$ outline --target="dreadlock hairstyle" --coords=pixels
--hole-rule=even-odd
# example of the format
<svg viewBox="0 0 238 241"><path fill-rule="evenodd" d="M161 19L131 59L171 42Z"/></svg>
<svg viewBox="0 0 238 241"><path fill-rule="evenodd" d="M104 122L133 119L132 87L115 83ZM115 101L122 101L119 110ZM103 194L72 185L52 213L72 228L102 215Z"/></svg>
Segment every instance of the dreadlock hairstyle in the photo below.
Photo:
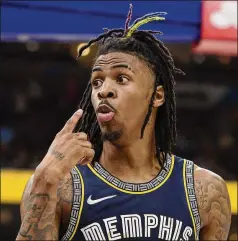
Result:
<svg viewBox="0 0 238 241"><path fill-rule="evenodd" d="M155 131L156 143L156 156L161 166L164 167L163 163L166 159L168 154L171 154L173 145L175 145L176 137L176 107L174 87L175 83L174 79L174 75L178 73L183 75L183 72L175 67L172 56L169 51L161 41L154 37L154 34L163 34L159 31L143 30L138 30L139 27L149 22L165 20L165 18L160 16L167 14L163 12L157 12L148 14L135 20L131 26L129 26L132 16L132 6L131 3L124 29L104 29L106 32L91 40L78 51L78 58L82 55L83 51L95 43L99 45L98 51L95 57L112 52L124 52L136 56L143 61L145 61L152 70L155 76L154 87L147 113L141 131L141 138L143 138L144 131L150 117L157 86L162 85L165 93L165 102L157 111ZM89 138L95 149L95 156L93 162L97 161L102 152L102 144L100 128L97 121L95 112L91 102L91 96L92 88L90 82L89 82L81 100L79 107L84 110L83 116L74 131L82 131L88 133Z"/></svg>

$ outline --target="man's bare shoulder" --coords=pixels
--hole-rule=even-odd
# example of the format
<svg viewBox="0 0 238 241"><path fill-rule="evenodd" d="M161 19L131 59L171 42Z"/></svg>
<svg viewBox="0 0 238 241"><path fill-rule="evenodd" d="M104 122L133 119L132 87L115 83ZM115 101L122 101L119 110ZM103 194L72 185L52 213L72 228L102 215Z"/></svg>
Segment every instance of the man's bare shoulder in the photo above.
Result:
<svg viewBox="0 0 238 241"><path fill-rule="evenodd" d="M202 240L226 240L229 232L231 220L231 211L230 200L226 184L222 177L206 169L196 166L194 171L195 187L196 194L201 220L202 231L201 232Z"/></svg>
<svg viewBox="0 0 238 241"><path fill-rule="evenodd" d="M68 173L60 182L58 188L57 194L59 199L59 202L62 204L72 204L73 192L73 188L72 177L70 173Z"/></svg>
<svg viewBox="0 0 238 241"><path fill-rule="evenodd" d="M73 184L72 177L70 173L68 173L60 182L58 188L57 194L58 198L57 212L60 219L60 223L62 224L61 229L61 235L64 235L66 232L69 224L71 211L72 206L73 194Z"/></svg>

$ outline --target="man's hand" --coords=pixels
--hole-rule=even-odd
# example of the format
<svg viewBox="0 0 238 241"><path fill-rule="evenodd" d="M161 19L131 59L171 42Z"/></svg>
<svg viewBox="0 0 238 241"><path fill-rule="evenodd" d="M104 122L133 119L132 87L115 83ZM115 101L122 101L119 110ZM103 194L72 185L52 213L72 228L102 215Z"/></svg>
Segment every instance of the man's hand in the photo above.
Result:
<svg viewBox="0 0 238 241"><path fill-rule="evenodd" d="M58 132L47 153L44 159L36 169L35 175L45 179L46 182L50 184L51 183L59 182L62 177L69 172L77 163L84 165L92 161L95 153L92 148L92 144L87 140L87 134L82 132L78 133L72 133L72 132L83 113L81 109L76 112L73 115L66 123L62 130Z"/></svg>

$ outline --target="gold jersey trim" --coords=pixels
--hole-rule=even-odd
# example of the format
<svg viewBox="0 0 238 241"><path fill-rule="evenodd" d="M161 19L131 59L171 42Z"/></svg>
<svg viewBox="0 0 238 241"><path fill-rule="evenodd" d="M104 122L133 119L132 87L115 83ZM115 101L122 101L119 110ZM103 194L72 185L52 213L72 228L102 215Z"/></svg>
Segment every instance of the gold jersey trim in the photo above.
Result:
<svg viewBox="0 0 238 241"><path fill-rule="evenodd" d="M83 178L78 168L76 167L74 167L71 171L72 180L73 184L73 200L70 218L69 225L67 230L61 241L67 241L72 240L77 230L82 212L84 200L84 183Z"/></svg>
<svg viewBox="0 0 238 241"><path fill-rule="evenodd" d="M88 164L88 168L99 178L104 182L113 188L119 191L130 194L145 194L154 191L163 185L168 179L170 177L174 167L174 155L170 156L169 156L164 164L165 168L161 170L159 174L153 180L149 182L140 184L128 183L124 182L113 176L108 172L107 172L97 161L93 167L91 164Z"/></svg>
<svg viewBox="0 0 238 241"><path fill-rule="evenodd" d="M199 234L201 226L201 222L199 212L198 207L195 190L194 183L194 165L192 161L186 160L184 158L183 173L183 177L184 185L186 196L187 203L192 221L194 229L194 233L196 241L197 240L199 240Z"/></svg>

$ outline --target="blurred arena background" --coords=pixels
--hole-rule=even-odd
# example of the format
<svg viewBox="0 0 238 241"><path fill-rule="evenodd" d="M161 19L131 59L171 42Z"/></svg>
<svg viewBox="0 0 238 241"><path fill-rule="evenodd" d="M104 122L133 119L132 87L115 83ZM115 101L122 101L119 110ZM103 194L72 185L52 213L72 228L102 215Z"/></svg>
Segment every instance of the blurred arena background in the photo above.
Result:
<svg viewBox="0 0 238 241"><path fill-rule="evenodd" d="M1 241L14 240L20 226L19 203L24 186L34 169L42 159L55 135L67 119L76 109L90 75L90 67L97 47L90 48L80 60L76 60L77 49L92 37L102 32L102 28L124 27L124 23L129 6L128 1L114 2L89 1L85 2L67 1L1 1L0 97L1 111ZM168 1L152 2L146 1L132 2L134 6L134 13L137 17L149 12L160 11L165 11L169 13L165 22L149 25L150 29L161 30L164 34L161 38L172 52L178 67L186 72L186 77L178 77L176 88L178 115L178 140L174 153L192 160L198 165L211 170L222 176L227 182L232 204L232 226L228 240L238 240L237 231L238 224L237 217L237 164L238 132L237 31L237 1Z"/></svg>

